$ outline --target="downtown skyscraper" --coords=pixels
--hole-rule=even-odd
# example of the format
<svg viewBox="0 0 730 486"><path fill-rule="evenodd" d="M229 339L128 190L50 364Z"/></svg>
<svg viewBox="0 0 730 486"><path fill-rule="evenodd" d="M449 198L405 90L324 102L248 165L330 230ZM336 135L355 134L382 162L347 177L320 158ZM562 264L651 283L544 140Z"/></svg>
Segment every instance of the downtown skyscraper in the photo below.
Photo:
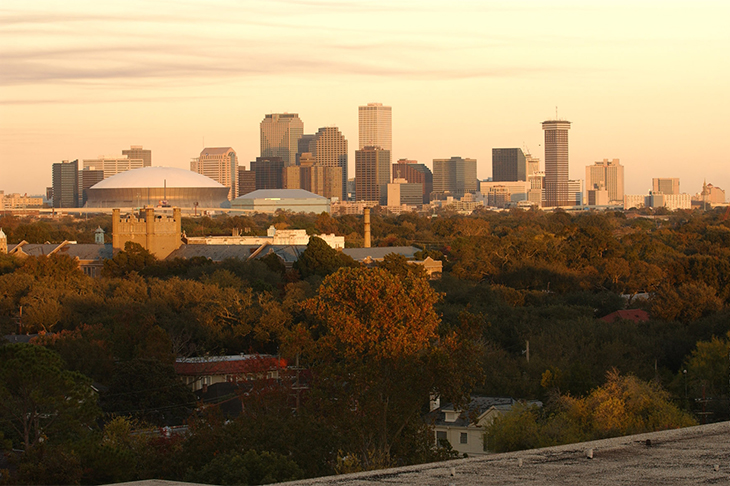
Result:
<svg viewBox="0 0 730 486"><path fill-rule="evenodd" d="M549 120L541 123L545 134L545 183L543 199L544 207L574 206L575 202L570 200L569 191L569 183L568 131L572 122L561 120Z"/></svg>
<svg viewBox="0 0 730 486"><path fill-rule="evenodd" d="M260 143L261 157L267 158L274 157L279 157L283 160L286 167L296 165L296 155L298 151L298 143L304 132L303 123L297 113L284 113L282 114L267 114L260 124Z"/></svg>
<svg viewBox="0 0 730 486"><path fill-rule="evenodd" d="M392 151L392 108L389 106L384 106L380 103L369 103L365 106L359 106L358 110L359 132L359 140L358 149L362 150L366 147L378 147L389 152L389 158ZM388 162L390 165L390 157Z"/></svg>
<svg viewBox="0 0 730 486"><path fill-rule="evenodd" d="M356 151L355 172L356 170L356 201L375 201L382 206L387 205L387 187L390 182L390 152L379 147L372 147L368 146Z"/></svg>

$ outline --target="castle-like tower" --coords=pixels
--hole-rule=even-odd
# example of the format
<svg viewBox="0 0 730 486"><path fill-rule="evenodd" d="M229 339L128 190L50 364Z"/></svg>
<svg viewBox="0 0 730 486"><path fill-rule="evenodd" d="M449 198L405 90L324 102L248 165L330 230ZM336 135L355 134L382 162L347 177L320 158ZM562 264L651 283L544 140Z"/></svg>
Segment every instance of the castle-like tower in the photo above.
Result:
<svg viewBox="0 0 730 486"><path fill-rule="evenodd" d="M159 259L163 259L182 245L181 232L181 208L174 208L172 217L159 215L155 217L154 208L146 207L140 211L139 218L133 214L122 217L119 209L113 209L112 218L112 245L114 249L123 250L127 241L137 243L149 251Z"/></svg>

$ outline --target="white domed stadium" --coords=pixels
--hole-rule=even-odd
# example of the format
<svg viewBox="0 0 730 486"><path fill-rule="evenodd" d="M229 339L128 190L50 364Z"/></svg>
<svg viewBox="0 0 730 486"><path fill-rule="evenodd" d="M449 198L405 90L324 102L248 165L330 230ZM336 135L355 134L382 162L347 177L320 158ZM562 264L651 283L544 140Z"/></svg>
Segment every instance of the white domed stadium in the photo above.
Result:
<svg viewBox="0 0 730 486"><path fill-rule="evenodd" d="M188 170L168 167L145 167L119 173L101 181L87 190L88 197L85 207L92 208L119 208L153 206L164 206L187 207L216 208L226 206L229 202L227 198L229 188L208 177Z"/></svg>

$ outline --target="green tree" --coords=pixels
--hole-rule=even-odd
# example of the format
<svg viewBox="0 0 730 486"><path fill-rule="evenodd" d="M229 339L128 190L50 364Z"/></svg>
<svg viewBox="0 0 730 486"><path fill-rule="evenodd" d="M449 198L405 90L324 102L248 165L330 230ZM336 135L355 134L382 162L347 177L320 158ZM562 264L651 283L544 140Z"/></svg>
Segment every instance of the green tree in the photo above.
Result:
<svg viewBox="0 0 730 486"><path fill-rule="evenodd" d="M325 276L330 274L342 267L354 267L358 265L352 258L339 251L332 248L322 239L315 237L310 237L310 240L305 250L294 264L294 270L295 268L304 279L312 275Z"/></svg>
<svg viewBox="0 0 730 486"><path fill-rule="evenodd" d="M66 370L62 358L56 353L40 346L25 344L13 344L0 347L0 413L11 425L17 435L16 439L28 450L46 439L55 442L81 434L83 430L93 427L94 420L98 415L95 396L89 379L79 373Z"/></svg>
<svg viewBox="0 0 730 486"><path fill-rule="evenodd" d="M158 262L154 255L137 243L131 242L126 242L124 249L111 259L104 261L104 266L102 270L102 275L106 277L122 277L127 275L132 272L140 273L148 266L152 266Z"/></svg>
<svg viewBox="0 0 730 486"><path fill-rule="evenodd" d="M202 468L198 470L190 470L184 480L199 483L229 485L237 485L242 484L255 485L275 483L294 480L302 478L302 472L298 465L290 459L279 454L265 451L259 453L255 450L251 449L245 452L229 452L218 455Z"/></svg>
<svg viewBox="0 0 730 486"><path fill-rule="evenodd" d="M157 425L178 425L186 419L195 403L195 397L177 376L171 363L163 363L156 359L144 358L137 358L129 361L117 363L108 391L103 394L101 402L104 412L136 418Z"/></svg>

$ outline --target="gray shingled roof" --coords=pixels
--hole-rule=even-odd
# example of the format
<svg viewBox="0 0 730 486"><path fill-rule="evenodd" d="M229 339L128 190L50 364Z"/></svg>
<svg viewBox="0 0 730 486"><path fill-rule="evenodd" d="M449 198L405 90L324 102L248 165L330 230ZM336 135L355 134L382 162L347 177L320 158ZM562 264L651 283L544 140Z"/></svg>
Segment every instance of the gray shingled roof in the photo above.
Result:
<svg viewBox="0 0 730 486"><path fill-rule="evenodd" d="M369 257L375 260L382 260L387 255L393 253L398 254L410 259L415 258L415 253L421 250L420 249L412 246L403 246L399 247L382 247L360 248L347 248L342 251L344 253L357 261L362 261Z"/></svg>
<svg viewBox="0 0 730 486"><path fill-rule="evenodd" d="M94 244L67 244L55 253L65 255L82 260L108 259L118 252L118 250L113 250L111 244L100 245ZM61 245L59 244L26 244L21 247L22 252L31 256L39 256L48 255ZM18 245L8 245L8 252L10 252Z"/></svg>
<svg viewBox="0 0 730 486"><path fill-rule="evenodd" d="M434 425L442 425L467 427L470 423L470 418L474 419L480 416L493 407L502 412L507 412L520 401L509 397L494 397L472 396L468 408L469 412L462 412L458 419L453 422L445 422L445 412L451 412L456 411L454 405L450 403L431 412L427 416L427 423ZM529 401L526 403L542 406L542 402L536 401Z"/></svg>
<svg viewBox="0 0 730 486"><path fill-rule="evenodd" d="M198 257L205 257L217 262L232 258L244 260L248 259L251 254L261 246L259 245L184 245L172 252L166 259L182 258L187 259ZM292 262L296 261L299 255L306 249L306 245L269 245L259 254L257 258L261 258L272 252L276 253L286 262Z"/></svg>

